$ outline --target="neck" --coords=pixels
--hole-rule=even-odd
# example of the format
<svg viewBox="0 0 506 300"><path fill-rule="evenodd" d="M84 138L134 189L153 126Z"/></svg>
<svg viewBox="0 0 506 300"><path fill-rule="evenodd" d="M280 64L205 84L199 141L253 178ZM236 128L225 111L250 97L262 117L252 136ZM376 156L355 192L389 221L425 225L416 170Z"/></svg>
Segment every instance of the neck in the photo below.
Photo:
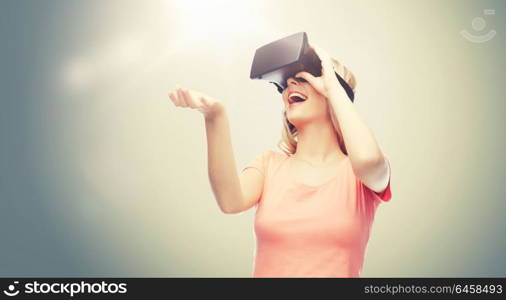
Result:
<svg viewBox="0 0 506 300"><path fill-rule="evenodd" d="M315 121L309 122L297 129L297 148L294 156L315 163L324 163L334 161L337 156L340 160L346 156L342 151L337 140L337 134L331 121L326 120L321 122Z"/></svg>

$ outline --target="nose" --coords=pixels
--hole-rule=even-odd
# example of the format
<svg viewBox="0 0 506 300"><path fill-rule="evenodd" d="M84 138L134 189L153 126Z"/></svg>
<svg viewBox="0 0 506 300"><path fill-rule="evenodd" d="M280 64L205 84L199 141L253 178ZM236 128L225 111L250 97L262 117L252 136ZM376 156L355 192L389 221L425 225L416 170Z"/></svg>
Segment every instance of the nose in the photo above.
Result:
<svg viewBox="0 0 506 300"><path fill-rule="evenodd" d="M300 83L292 77L289 77L287 80L287 86L289 86L290 84L294 84L296 85Z"/></svg>

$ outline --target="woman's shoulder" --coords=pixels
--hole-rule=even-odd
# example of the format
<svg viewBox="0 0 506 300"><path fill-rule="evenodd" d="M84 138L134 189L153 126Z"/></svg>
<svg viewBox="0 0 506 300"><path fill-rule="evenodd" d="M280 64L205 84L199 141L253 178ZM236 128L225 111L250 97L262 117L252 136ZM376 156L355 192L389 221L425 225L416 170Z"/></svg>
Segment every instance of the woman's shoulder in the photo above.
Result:
<svg viewBox="0 0 506 300"><path fill-rule="evenodd" d="M270 150L265 150L262 154L262 156L264 156L267 158L275 160L283 160L288 158L289 156L289 155L283 152L272 150L268 149Z"/></svg>
<svg viewBox="0 0 506 300"><path fill-rule="evenodd" d="M265 164L265 168L266 168L268 174L274 174L278 172L282 167L289 157L289 155L283 152L272 150L268 149L270 150L264 150L261 155Z"/></svg>
<svg viewBox="0 0 506 300"><path fill-rule="evenodd" d="M285 160L289 158L289 155L283 152L276 151L274 150L269 149L261 152L257 155L257 160L262 162L267 166L281 165Z"/></svg>

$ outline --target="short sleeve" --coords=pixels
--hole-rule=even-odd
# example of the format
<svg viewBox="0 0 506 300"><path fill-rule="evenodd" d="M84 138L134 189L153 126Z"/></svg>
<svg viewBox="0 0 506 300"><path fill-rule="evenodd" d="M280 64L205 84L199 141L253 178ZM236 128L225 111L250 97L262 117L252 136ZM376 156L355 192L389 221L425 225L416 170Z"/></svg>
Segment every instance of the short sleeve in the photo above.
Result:
<svg viewBox="0 0 506 300"><path fill-rule="evenodd" d="M253 159L246 164L241 171L242 173L245 169L250 168L254 168L258 170L261 174L265 176L267 168L268 160L272 152L268 150L258 155Z"/></svg>
<svg viewBox="0 0 506 300"><path fill-rule="evenodd" d="M388 182L386 188L381 192L376 192L372 190L364 184L361 181L360 184L364 190L369 196L370 197L374 198L374 200L379 201L387 202L390 201L391 197L391 169L389 159L385 157L385 159L387 162L389 170L388 175Z"/></svg>
<svg viewBox="0 0 506 300"><path fill-rule="evenodd" d="M379 193L372 191L374 195L384 202L388 202L391 198L390 180L390 177L387 186L383 192Z"/></svg>

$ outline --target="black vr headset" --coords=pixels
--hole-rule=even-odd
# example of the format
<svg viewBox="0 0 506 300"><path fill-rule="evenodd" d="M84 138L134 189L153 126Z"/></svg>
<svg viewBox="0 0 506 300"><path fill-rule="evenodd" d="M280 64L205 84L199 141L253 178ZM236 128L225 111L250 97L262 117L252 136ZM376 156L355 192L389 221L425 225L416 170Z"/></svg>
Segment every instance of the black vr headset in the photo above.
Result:
<svg viewBox="0 0 506 300"><path fill-rule="evenodd" d="M266 80L275 85L281 94L287 86L287 79L295 76L298 72L305 71L316 77L322 76L321 71L322 68L321 61L316 53L309 46L306 32L300 32L272 42L261 47L256 50L251 69L250 79L261 79ZM335 71L336 77L352 102L354 99L354 92L342 77Z"/></svg>

